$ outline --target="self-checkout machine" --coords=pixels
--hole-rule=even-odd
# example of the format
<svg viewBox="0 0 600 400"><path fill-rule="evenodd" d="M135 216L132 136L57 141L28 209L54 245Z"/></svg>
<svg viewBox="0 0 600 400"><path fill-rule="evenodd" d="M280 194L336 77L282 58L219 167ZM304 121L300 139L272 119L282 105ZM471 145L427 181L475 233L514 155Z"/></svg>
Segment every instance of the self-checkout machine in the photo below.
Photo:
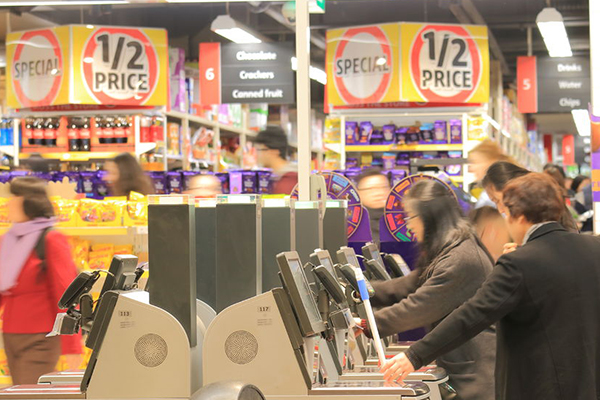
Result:
<svg viewBox="0 0 600 400"><path fill-rule="evenodd" d="M318 396L336 400L351 398L365 400L374 396L383 399L426 399L429 395L429 388L422 383L396 384L387 384L382 381L344 382L335 378L335 371L324 383L323 359L332 355L327 353L328 347L319 345L325 326L313 298L299 257L296 252L286 252L277 256L284 288L278 288L234 305L222 311L208 328L204 343L204 383L222 380L226 375L230 379L241 379L260 387L268 399L297 400Z"/></svg>
<svg viewBox="0 0 600 400"><path fill-rule="evenodd" d="M149 225L150 261L152 269L148 292L135 289L135 285L143 273L143 269L137 267L137 256L115 256L97 304L89 293L102 271L84 271L79 274L62 296L59 307L69 310L58 315L54 331L61 334L73 334L81 328L87 332L86 345L93 352L80 384L62 385L45 384L16 386L0 391L0 398L37 399L212 399L218 393L232 399L258 400L264 397L256 387L236 382L217 382L202 390L202 346L205 328L196 311L194 231L194 204L187 196L151 196L149 200Z"/></svg>

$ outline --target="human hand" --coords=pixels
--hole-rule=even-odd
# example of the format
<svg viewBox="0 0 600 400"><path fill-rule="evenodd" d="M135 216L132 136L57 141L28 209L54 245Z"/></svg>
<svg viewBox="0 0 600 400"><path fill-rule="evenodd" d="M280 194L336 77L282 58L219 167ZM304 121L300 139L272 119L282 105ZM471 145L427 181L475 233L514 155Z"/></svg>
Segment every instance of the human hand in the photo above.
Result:
<svg viewBox="0 0 600 400"><path fill-rule="evenodd" d="M65 360L67 365L67 369L70 370L79 370L81 366L83 359L83 355L81 354L66 354L65 356Z"/></svg>
<svg viewBox="0 0 600 400"><path fill-rule="evenodd" d="M384 375L385 381L390 383L397 381L402 382L407 376L409 374L415 371L414 367L404 352L403 352L386 361L380 370Z"/></svg>
<svg viewBox="0 0 600 400"><path fill-rule="evenodd" d="M515 251L518 247L517 243L506 243L504 246L503 254L508 254Z"/></svg>
<svg viewBox="0 0 600 400"><path fill-rule="evenodd" d="M362 334L364 333L364 329L361 326L357 325L353 327L353 329L354 337L356 338Z"/></svg>

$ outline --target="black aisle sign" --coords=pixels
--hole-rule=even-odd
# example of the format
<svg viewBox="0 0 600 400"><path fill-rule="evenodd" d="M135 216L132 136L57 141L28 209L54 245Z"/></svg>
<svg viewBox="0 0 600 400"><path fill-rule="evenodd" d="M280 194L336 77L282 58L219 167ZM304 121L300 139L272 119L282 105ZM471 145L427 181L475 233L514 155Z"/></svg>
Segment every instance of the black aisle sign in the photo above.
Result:
<svg viewBox="0 0 600 400"><path fill-rule="evenodd" d="M547 57L538 57L537 65L538 85L538 112L570 112L574 109L587 109L591 98L590 62L588 57L553 58Z"/></svg>
<svg viewBox="0 0 600 400"><path fill-rule="evenodd" d="M259 44L227 44L221 46L222 103L251 103L264 102L274 104L289 104L295 102L294 77L291 67L291 61L293 54L293 47L291 43L261 43Z"/></svg>

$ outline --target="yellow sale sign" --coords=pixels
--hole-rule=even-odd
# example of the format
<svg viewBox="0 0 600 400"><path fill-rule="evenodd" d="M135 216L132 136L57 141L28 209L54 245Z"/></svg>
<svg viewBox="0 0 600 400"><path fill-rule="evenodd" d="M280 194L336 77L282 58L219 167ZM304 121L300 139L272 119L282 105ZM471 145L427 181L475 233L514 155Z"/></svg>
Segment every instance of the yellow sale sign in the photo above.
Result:
<svg viewBox="0 0 600 400"><path fill-rule="evenodd" d="M7 103L10 108L25 108L71 104L126 106L162 106L168 103L168 43L166 30L160 29L71 25L61 27L12 33L7 36L7 61L8 69Z"/></svg>
<svg viewBox="0 0 600 400"><path fill-rule="evenodd" d="M7 35L7 106L16 109L68 103L68 83L70 67L69 60L69 27L63 27L52 28L12 33Z"/></svg>
<svg viewBox="0 0 600 400"><path fill-rule="evenodd" d="M489 55L487 26L424 24L426 23L402 23L401 27L402 69L402 97L404 101L462 103L484 103L489 101Z"/></svg>
<svg viewBox="0 0 600 400"><path fill-rule="evenodd" d="M150 106L159 106L167 104L168 76L168 47L167 32L163 29L135 28L99 26L92 27L82 26L72 26L72 52L73 56L72 103L79 104L139 105Z"/></svg>
<svg viewBox="0 0 600 400"><path fill-rule="evenodd" d="M399 66L400 24L394 23L379 25L365 26L331 30L327 31L327 57L326 65L328 80L327 88L328 102L335 105L361 104L398 101L400 94Z"/></svg>

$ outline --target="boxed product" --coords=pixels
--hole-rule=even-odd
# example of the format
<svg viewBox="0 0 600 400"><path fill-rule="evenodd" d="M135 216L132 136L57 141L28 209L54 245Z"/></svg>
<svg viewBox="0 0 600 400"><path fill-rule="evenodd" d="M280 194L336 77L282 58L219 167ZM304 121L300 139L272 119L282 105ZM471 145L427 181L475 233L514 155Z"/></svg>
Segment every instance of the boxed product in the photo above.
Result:
<svg viewBox="0 0 600 400"><path fill-rule="evenodd" d="M357 168L359 167L359 163L357 158L353 157L346 159L346 168L348 169Z"/></svg>
<svg viewBox="0 0 600 400"><path fill-rule="evenodd" d="M258 193L258 187L257 176L256 172L252 171L242 171L242 193Z"/></svg>
<svg viewBox="0 0 600 400"><path fill-rule="evenodd" d="M225 172L221 173L216 173L215 176L221 181L222 187L222 193L225 194L229 194L231 193L230 188L230 180L229 173Z"/></svg>
<svg viewBox="0 0 600 400"><path fill-rule="evenodd" d="M95 181L95 191L97 195L99 198L103 198L109 195L109 188L107 183L104 178L108 172L104 171L98 171Z"/></svg>
<svg viewBox="0 0 600 400"><path fill-rule="evenodd" d="M347 121L345 124L345 129L346 145L350 145L357 144L358 140L358 124L357 122Z"/></svg>
<svg viewBox="0 0 600 400"><path fill-rule="evenodd" d="M420 140L420 128L415 126L411 127L409 127L406 133L406 144L418 144Z"/></svg>
<svg viewBox="0 0 600 400"><path fill-rule="evenodd" d="M270 180L272 173L269 171L258 171L256 172L258 184L258 193L261 194L269 194L271 191L271 178Z"/></svg>
<svg viewBox="0 0 600 400"><path fill-rule="evenodd" d="M394 169L396 161L396 154L394 153L384 153L382 157L382 162L384 171L385 170L390 170Z"/></svg>
<svg viewBox="0 0 600 400"><path fill-rule="evenodd" d="M378 130L374 130L370 138L370 144L373 145L379 145L384 144L384 140L382 131Z"/></svg>
<svg viewBox="0 0 600 400"><path fill-rule="evenodd" d="M151 172L150 175L154 188L155 195L156 194L168 194L168 187L167 178L164 172L158 171L154 172Z"/></svg>
<svg viewBox="0 0 600 400"><path fill-rule="evenodd" d="M383 168L383 158L381 157L376 156L374 157L373 157L371 165L376 168Z"/></svg>
<svg viewBox="0 0 600 400"><path fill-rule="evenodd" d="M371 144L370 143L371 135L372 135L374 128L372 123L367 121L360 123L360 127L358 139L358 144L365 145Z"/></svg>
<svg viewBox="0 0 600 400"><path fill-rule="evenodd" d="M396 126L393 124L387 124L389 125L384 125L381 132L383 137L383 144L394 144L396 141Z"/></svg>
<svg viewBox="0 0 600 400"><path fill-rule="evenodd" d="M420 138L419 143L424 144L432 144L434 141L434 136L433 138L434 132L434 125L430 123L425 123L427 124L422 124L420 128Z"/></svg>
<svg viewBox="0 0 600 400"><path fill-rule="evenodd" d="M407 171L399 169L396 169L389 171L389 179L393 188L396 185L403 179L407 176Z"/></svg>
<svg viewBox="0 0 600 400"><path fill-rule="evenodd" d="M81 193L85 194L87 198L88 197L95 197L96 193L94 189L95 189L95 185L97 180L97 176L96 172L91 172L85 171L80 173L81 181Z"/></svg>
<svg viewBox="0 0 600 400"><path fill-rule="evenodd" d="M402 128L398 128L395 132L396 138L396 143L400 145L404 145L407 143L408 129L409 128L404 127L400 127Z"/></svg>
<svg viewBox="0 0 600 400"><path fill-rule="evenodd" d="M169 193L182 193L183 191L183 186L182 175L180 172L176 171L170 171L172 172L167 172L167 179L168 189L167 189Z"/></svg>
<svg viewBox="0 0 600 400"><path fill-rule="evenodd" d="M198 173L193 171L183 171L181 172L182 178L182 183L184 192L190 188L190 181L194 176L198 175Z"/></svg>
<svg viewBox="0 0 600 400"><path fill-rule="evenodd" d="M449 121L450 131L450 143L455 144L461 144L462 142L462 121L459 119L453 119Z"/></svg>
<svg viewBox="0 0 600 400"><path fill-rule="evenodd" d="M447 144L448 142L448 138L447 125L446 121L443 121L439 120L434 123L434 132L433 139L434 143L439 144Z"/></svg>
<svg viewBox="0 0 600 400"><path fill-rule="evenodd" d="M229 174L229 193L232 194L241 194L243 189L242 176L242 171L230 171Z"/></svg>

